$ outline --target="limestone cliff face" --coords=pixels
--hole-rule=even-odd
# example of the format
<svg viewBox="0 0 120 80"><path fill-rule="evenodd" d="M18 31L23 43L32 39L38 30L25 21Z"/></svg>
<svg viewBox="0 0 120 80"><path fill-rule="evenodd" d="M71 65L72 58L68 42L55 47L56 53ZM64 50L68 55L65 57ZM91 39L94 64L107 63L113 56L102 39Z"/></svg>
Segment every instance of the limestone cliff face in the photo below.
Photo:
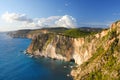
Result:
<svg viewBox="0 0 120 80"><path fill-rule="evenodd" d="M52 58L57 59L68 61L74 60L76 64L77 63L79 65L86 61L94 54L96 50L100 45L98 45L102 42L98 41L104 36L107 35L107 31L103 31L103 32L98 34L92 35L90 35L86 37L76 38L68 37L63 35L59 35L52 33L41 33L35 36L34 37L32 41L32 42L27 50L27 52L34 55L48 57Z"/></svg>
<svg viewBox="0 0 120 80"><path fill-rule="evenodd" d="M51 34L45 33L41 34L40 34L34 38L31 44L27 50L28 52L29 53L40 56L48 57L62 60L69 61L70 61L71 58L72 60L73 50L73 39L71 38L60 35Z"/></svg>
<svg viewBox="0 0 120 80"><path fill-rule="evenodd" d="M32 42L27 50L27 52L34 55L48 57L52 58L57 59L68 61L75 60L75 63L79 64L75 67L73 69L71 73L72 77L73 75L74 80L120 80L120 21L117 21L111 25L110 29L106 30L103 30L102 32L84 37L78 38L73 38L62 35L58 35L51 33L41 33L35 36L34 37L32 41Z"/></svg>
<svg viewBox="0 0 120 80"><path fill-rule="evenodd" d="M72 70L71 75L73 76L74 80L120 80L120 21L116 21L118 22L113 23L110 28L109 30L105 31L104 30L101 34L100 32L101 36L100 38L96 33L96 35L98 39L99 40L91 39L93 40L93 44L92 42L88 44L92 44L90 45L89 46L89 47L95 45L96 45L96 48L91 48L92 51L93 49L92 53L90 52L87 53L89 54L93 54L91 58L89 58L86 62L81 65L77 66ZM86 51L88 51L87 49L86 47Z"/></svg>

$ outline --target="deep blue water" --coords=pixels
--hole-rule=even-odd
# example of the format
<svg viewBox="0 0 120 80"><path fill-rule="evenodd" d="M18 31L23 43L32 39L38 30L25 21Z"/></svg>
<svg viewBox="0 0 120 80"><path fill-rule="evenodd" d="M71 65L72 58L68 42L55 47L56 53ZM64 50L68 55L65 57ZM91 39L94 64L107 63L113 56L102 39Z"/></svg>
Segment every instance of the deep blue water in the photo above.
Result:
<svg viewBox="0 0 120 80"><path fill-rule="evenodd" d="M21 52L22 51L26 49L29 45L31 41L32 40L27 39L23 39L17 38L13 39L9 37L5 34L4 33L0 33L0 80L72 80L72 78L67 76L67 74L71 73L70 72L70 67L68 66L72 65L72 63L64 62L63 61L41 58L30 58L29 55L26 55ZM63 67L66 66L67 66L67 68Z"/></svg>

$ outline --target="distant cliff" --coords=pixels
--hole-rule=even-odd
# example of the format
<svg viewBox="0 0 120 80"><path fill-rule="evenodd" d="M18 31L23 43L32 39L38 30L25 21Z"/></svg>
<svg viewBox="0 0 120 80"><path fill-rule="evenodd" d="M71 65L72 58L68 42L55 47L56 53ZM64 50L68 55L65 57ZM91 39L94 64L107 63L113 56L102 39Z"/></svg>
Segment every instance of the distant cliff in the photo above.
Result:
<svg viewBox="0 0 120 80"><path fill-rule="evenodd" d="M27 34L32 30L20 30L16 31L12 31L7 33L8 35L14 38L27 38Z"/></svg>
<svg viewBox="0 0 120 80"><path fill-rule="evenodd" d="M58 27L54 28L49 28L35 29L33 30L29 29L21 30L8 32L7 34L13 38L32 38L30 39L35 38L33 37L41 33L54 33L52 32L57 33L61 33L65 31L65 30L69 30L67 28L61 27Z"/></svg>

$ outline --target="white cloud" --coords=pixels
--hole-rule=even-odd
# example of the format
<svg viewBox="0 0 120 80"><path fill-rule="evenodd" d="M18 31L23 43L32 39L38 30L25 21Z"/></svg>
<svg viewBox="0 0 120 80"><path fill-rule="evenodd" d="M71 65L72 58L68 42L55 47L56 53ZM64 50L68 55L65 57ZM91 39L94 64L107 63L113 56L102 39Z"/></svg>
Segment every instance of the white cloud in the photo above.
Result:
<svg viewBox="0 0 120 80"><path fill-rule="evenodd" d="M76 26L76 22L75 18L72 18L74 17L67 15L63 15L65 16L62 16L59 20L54 23L58 26L66 27L71 28L77 27Z"/></svg>
<svg viewBox="0 0 120 80"><path fill-rule="evenodd" d="M50 27L60 27L73 28L77 26L76 23L75 17L74 19L73 17L68 15L63 15L65 16L51 16L47 18L37 18L33 19L33 22L29 23L24 23L24 26L28 27L37 28Z"/></svg>
<svg viewBox="0 0 120 80"><path fill-rule="evenodd" d="M11 13L6 12L6 14L5 12L2 16L2 19L6 20L6 21L11 23L15 21L30 22L32 22L32 19L28 18L25 14Z"/></svg>
<svg viewBox="0 0 120 80"><path fill-rule="evenodd" d="M38 25L42 27L51 27L55 26L55 22L59 20L61 17L62 16L53 16L46 18L42 18L38 19Z"/></svg>
<svg viewBox="0 0 120 80"><path fill-rule="evenodd" d="M76 21L74 17L73 19L73 17L68 15L60 16L51 16L47 18L36 18L32 19L27 17L25 14L11 13L6 12L6 13L2 15L2 20L3 18L6 22L10 22L10 24L14 24L15 22L15 24L20 23L19 24L21 23L21 25L16 26L17 25L15 25L18 30L19 29L36 29L46 27L62 27L71 28L76 27ZM12 27L9 28L12 29Z"/></svg>

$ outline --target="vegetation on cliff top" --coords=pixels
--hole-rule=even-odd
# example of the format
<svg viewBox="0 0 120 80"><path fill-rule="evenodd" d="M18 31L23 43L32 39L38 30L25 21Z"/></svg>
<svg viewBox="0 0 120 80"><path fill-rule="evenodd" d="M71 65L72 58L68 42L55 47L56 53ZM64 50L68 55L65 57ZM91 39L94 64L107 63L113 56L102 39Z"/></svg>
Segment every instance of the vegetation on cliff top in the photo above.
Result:
<svg viewBox="0 0 120 80"><path fill-rule="evenodd" d="M99 33L96 31L92 32L94 31L87 31L79 29L69 29L71 30L67 30L63 33L65 36L74 37L72 38L84 37L94 34Z"/></svg>
<svg viewBox="0 0 120 80"><path fill-rule="evenodd" d="M87 27L75 28L70 29L62 27L58 27L54 28L45 28L33 30L21 30L13 32L9 32L9 35L13 37L23 37L21 36L27 37L27 35L32 35L42 33L53 33L58 35L62 35L75 38L88 36L92 34L95 34L103 30L102 28L91 28Z"/></svg>
<svg viewBox="0 0 120 80"><path fill-rule="evenodd" d="M74 71L76 71L76 75L74 77L75 80L120 80L120 48L119 50L120 46L120 37L119 33L120 33L118 28L120 28L120 25L116 23L120 22L120 21L116 21L114 26L112 26L107 35L100 39L101 44L100 45L97 49L93 56L86 62L81 65L78 67L74 68L73 72Z"/></svg>

